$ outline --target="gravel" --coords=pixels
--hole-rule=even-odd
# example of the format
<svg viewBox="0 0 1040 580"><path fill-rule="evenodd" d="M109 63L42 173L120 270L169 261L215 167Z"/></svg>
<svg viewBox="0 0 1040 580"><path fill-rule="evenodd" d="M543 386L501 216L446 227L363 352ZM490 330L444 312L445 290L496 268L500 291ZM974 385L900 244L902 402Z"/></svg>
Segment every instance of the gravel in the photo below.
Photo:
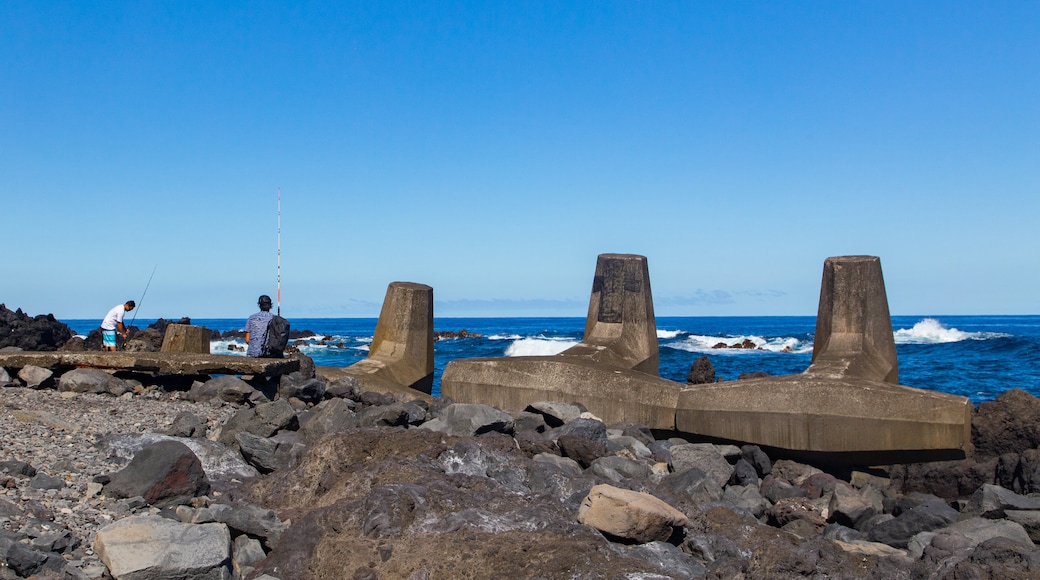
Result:
<svg viewBox="0 0 1040 580"><path fill-rule="evenodd" d="M164 433L180 413L189 412L205 421L208 436L237 410L235 406L181 400L179 391L169 394L159 390L139 388L120 397L7 387L0 389L0 463L0 515L0 535L38 547L46 544L57 535L69 536L80 546L63 551L64 558L87 578L105 577L106 570L91 548L97 529L130 514L157 510L132 499L117 500L101 495L101 485L93 481L95 477L121 470L125 465L125 459L105 456L95 444L106 434ZM15 462L25 462L35 469L35 475L20 473Z"/></svg>

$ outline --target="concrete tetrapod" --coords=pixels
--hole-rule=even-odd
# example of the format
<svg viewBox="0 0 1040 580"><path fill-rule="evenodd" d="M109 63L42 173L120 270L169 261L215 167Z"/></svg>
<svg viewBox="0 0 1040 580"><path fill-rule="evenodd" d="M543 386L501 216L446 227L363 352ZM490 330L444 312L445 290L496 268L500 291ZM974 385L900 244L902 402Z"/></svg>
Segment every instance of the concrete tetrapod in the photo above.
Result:
<svg viewBox="0 0 1040 580"><path fill-rule="evenodd" d="M972 406L967 398L898 385L898 365L891 322L879 258L869 256L829 257L825 262L811 366L803 374L688 386L680 393L676 413L676 429L683 432L801 452L830 455L833 460L887 463L962 458L969 448Z"/></svg>
<svg viewBox="0 0 1040 580"><path fill-rule="evenodd" d="M555 356L462 359L448 362L441 381L441 394L459 402L482 403L506 409L521 409L532 403L549 400L566 402L579 401L593 413L608 423L628 421L660 429L674 429L674 411L682 385L657 377L659 358L655 319L646 257L623 254L603 254L598 257L583 340L577 345Z"/></svg>
<svg viewBox="0 0 1040 580"><path fill-rule="evenodd" d="M383 303L368 357L344 369L341 373L356 377L363 390L383 392L429 395L432 391L434 366L433 345L433 289L427 285L408 282L392 282L389 286Z"/></svg>

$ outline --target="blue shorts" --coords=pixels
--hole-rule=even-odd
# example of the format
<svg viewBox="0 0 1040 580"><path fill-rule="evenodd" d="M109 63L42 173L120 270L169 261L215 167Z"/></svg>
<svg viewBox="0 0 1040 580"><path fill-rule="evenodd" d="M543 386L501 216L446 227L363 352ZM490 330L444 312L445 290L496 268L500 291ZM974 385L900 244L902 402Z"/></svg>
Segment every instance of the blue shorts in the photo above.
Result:
<svg viewBox="0 0 1040 580"><path fill-rule="evenodd" d="M108 348L117 348L116 337L116 330L106 330L102 329L103 343L103 347Z"/></svg>

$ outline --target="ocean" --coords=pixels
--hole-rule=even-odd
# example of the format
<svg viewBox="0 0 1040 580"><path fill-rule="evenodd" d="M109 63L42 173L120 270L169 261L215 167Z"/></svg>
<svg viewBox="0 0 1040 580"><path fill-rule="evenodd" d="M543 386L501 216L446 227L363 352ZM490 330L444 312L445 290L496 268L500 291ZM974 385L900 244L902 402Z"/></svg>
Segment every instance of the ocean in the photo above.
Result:
<svg viewBox="0 0 1040 580"><path fill-rule="evenodd" d="M1020 388L1040 398L1040 316L892 316L898 358L900 384L969 397L975 404L993 399L1008 389ZM660 353L660 377L684 383L692 363L701 356L707 355L721 380L735 380L741 373L763 371L772 375L799 374L810 365L816 317L660 317L656 319ZM467 337L435 341L434 395L439 393L440 377L448 361L465 358L556 354L582 340L585 318L568 318L436 318L434 324L435 332L469 332ZM298 346L320 366L348 366L366 357L377 322L376 318L289 318L293 329L311 331L311 338L299 339ZM223 332L243 329L245 319L193 319L191 323ZM77 334L85 335L100 325L100 320L64 320ZM242 354L228 349L232 343L243 344L233 339L211 342L212 353ZM751 340L757 349L712 348L721 342L730 345ZM144 328L155 320L137 319L133 325Z"/></svg>

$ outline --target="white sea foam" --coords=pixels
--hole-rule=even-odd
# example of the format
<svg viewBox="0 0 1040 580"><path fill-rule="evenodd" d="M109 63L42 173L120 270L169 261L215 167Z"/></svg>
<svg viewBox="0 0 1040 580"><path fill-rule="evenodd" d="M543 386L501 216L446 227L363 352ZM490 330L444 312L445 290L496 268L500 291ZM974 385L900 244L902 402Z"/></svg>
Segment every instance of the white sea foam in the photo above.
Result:
<svg viewBox="0 0 1040 580"><path fill-rule="evenodd" d="M487 340L517 340L522 338L522 336L518 334L510 334L506 335L502 334L494 334L487 336Z"/></svg>
<svg viewBox="0 0 1040 580"><path fill-rule="evenodd" d="M663 346L685 351L700 353L732 354L751 353L760 351L801 353L812 352L813 345L811 341L801 341L793 337L781 337L767 338L752 335L730 336L721 337L717 336L695 335L690 334L684 340L668 343ZM734 345L742 345L745 340L750 340L756 347L752 349L740 348L728 348ZM716 348L720 343L727 346Z"/></svg>
<svg viewBox="0 0 1040 580"><path fill-rule="evenodd" d="M894 339L897 344L937 344L959 342L967 340L985 340L1010 336L1004 333L982 332L966 332L953 328L948 328L939 321L932 318L927 318L917 322L911 329L899 329L894 332Z"/></svg>
<svg viewBox="0 0 1040 580"><path fill-rule="evenodd" d="M520 356L549 356L558 354L569 348L578 344L577 340L561 338L529 337L516 340L508 346L505 352L505 356L509 357Z"/></svg>
<svg viewBox="0 0 1040 580"><path fill-rule="evenodd" d="M673 339L677 337L688 333L684 331L680 330L663 330L659 328L657 331L657 335L658 339Z"/></svg>

